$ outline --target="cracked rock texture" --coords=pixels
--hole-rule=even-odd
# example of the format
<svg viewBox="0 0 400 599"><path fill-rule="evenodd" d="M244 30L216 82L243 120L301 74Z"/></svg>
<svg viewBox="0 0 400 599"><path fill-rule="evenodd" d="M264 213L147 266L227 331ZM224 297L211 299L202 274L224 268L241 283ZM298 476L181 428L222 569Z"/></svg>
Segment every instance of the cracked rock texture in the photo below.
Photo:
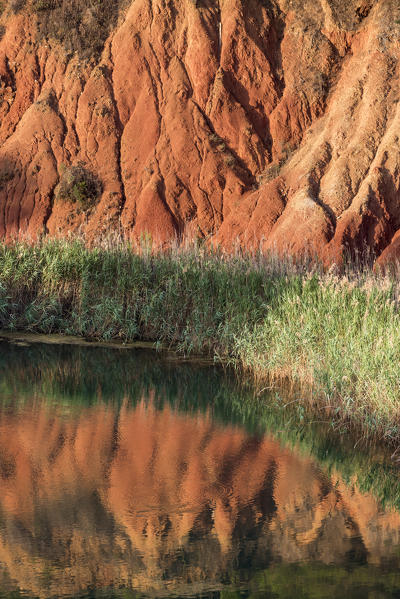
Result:
<svg viewBox="0 0 400 599"><path fill-rule="evenodd" d="M340 261L344 251L370 249L382 264L400 255L400 110L399 95L400 5L398 0L135 0L122 7L99 54L73 52L39 25L43 19L51 19L51 8L36 10L28 3L15 15L8 7L1 17L0 66L0 235L9 238L21 233L35 237L41 233L62 234L79 229L91 237L115 229L136 238L148 233L157 244L188 234L212 239L228 248L238 243L293 252L316 251L325 261ZM102 192L95 206L84 210L77 202L58 199L55 190L64 167L81 164L100 179Z"/></svg>

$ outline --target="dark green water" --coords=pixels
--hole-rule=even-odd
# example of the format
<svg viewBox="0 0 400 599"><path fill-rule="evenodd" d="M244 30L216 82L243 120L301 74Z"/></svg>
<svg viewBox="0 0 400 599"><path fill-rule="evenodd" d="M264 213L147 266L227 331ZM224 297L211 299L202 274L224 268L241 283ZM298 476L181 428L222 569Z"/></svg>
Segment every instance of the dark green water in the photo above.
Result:
<svg viewBox="0 0 400 599"><path fill-rule="evenodd" d="M0 597L197 597L227 599L243 597L290 598L363 598L400 597L400 506L399 469L382 448L362 447L344 431L340 436L325 423L309 423L298 403L275 393L256 398L251 388L239 384L233 375L216 368L164 359L154 352L39 345L23 346L2 342L0 350Z"/></svg>

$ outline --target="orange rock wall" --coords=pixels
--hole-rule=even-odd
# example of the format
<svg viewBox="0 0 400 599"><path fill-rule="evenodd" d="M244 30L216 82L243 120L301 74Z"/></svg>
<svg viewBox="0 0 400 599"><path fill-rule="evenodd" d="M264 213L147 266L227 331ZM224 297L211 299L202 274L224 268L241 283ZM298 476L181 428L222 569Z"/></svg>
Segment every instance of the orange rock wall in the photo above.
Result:
<svg viewBox="0 0 400 599"><path fill-rule="evenodd" d="M400 105L399 101L400 5L393 0L135 0L123 10L98 59L88 59L66 51L57 41L37 37L37 17L26 8L15 16L6 10L1 19L5 29L0 45L0 236L68 233L79 228L92 237L116 229L136 238L148 232L159 243L184 234L211 238L229 248L234 244L286 249L292 252L316 251L328 260L339 260L343 250L368 247L384 261L398 255L400 221ZM56 201L54 193L63 165L83 163L101 179L103 192L94 210L80 212L72 202Z"/></svg>

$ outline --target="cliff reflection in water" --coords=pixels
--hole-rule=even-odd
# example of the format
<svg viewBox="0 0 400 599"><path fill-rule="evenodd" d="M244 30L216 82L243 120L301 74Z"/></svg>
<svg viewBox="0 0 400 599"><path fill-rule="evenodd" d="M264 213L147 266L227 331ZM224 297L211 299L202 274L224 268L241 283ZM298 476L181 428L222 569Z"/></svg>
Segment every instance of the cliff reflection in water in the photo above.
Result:
<svg viewBox="0 0 400 599"><path fill-rule="evenodd" d="M345 484L337 471L326 474L312 457L303 455L281 444L275 437L251 433L233 423L219 421L211 411L179 410L171 402L162 402L154 386L136 384L136 402L125 396L121 402L105 401L104 389L98 386L96 403L86 387L90 402L53 402L55 390L70 398L91 381L91 374L81 380L79 360L60 360L56 371L49 362L28 361L31 354L11 348L0 366L0 380L3 402L0 414L0 563L4 590L19 589L40 597L75 596L89 589L129 588L160 597L167 595L198 595L247 582L252 574L281 564L316 563L350 567L354 565L397 571L400 565L400 514L393 508L381 509L373 495L359 492L356 482ZM18 356L19 362L12 371L10 361Z"/></svg>

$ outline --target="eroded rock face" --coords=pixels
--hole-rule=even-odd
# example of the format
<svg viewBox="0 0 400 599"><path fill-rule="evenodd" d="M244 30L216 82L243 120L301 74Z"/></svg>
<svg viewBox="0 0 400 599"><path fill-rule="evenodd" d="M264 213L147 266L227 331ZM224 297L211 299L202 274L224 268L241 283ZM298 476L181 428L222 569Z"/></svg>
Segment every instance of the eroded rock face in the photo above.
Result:
<svg viewBox="0 0 400 599"><path fill-rule="evenodd" d="M400 41L400 5L394 0L136 0L122 7L100 54L76 53L54 39L42 21L51 18L52 7L37 12L29 3L16 14L6 10L1 19L5 28L0 44L0 235L10 237L22 232L34 236L83 229L90 237L116 228L135 238L148 233L161 244L184 233L211 238L228 248L237 243L298 251L316 251L327 260L340 260L343 251L368 247L383 260L398 256L396 231L400 229L399 67ZM91 170L101 182L102 192L95 207L85 210L75 202L56 199L55 191L63 166L79 165ZM91 16L83 12L83 26Z"/></svg>

